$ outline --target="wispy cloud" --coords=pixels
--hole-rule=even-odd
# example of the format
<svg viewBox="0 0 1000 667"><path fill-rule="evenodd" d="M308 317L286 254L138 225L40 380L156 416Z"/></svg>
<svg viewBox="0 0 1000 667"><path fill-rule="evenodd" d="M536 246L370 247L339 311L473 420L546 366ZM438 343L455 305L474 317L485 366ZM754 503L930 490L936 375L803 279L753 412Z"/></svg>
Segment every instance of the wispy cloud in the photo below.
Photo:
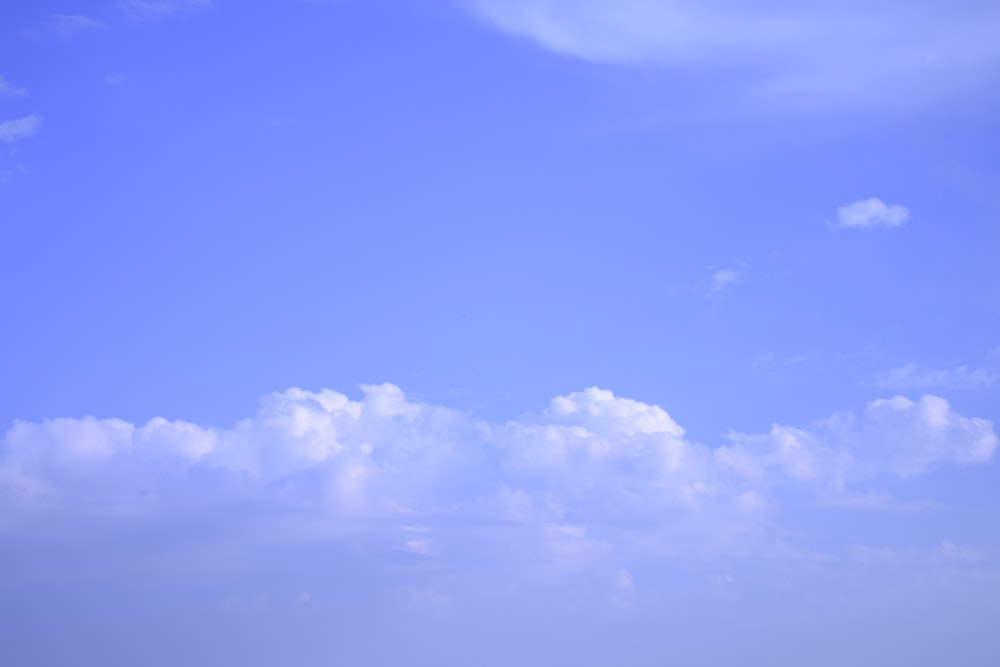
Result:
<svg viewBox="0 0 1000 667"><path fill-rule="evenodd" d="M910 211L905 207L898 205L889 205L877 198L865 199L837 208L837 221L834 226L840 228L849 228L864 229L880 227L897 227L902 225L910 218Z"/></svg>
<svg viewBox="0 0 1000 667"><path fill-rule="evenodd" d="M87 31L104 28L104 26L100 21L83 15L60 14L56 14L51 17L50 25L53 31L63 36L67 36Z"/></svg>
<svg viewBox="0 0 1000 667"><path fill-rule="evenodd" d="M139 20L152 21L173 17L186 15L199 10L205 9L213 4L213 0L119 0L119 6L124 13L131 18Z"/></svg>
<svg viewBox="0 0 1000 667"><path fill-rule="evenodd" d="M868 3L846 3L827 0L805 3L788 0L756 4L719 0L574 0L457 0L484 21L510 33L523 36L554 52L600 62L708 69L728 72L769 93L817 96L833 102L924 98L961 88L987 85L1000 61L1000 10L994 3L955 3L944 0L925 0L917 4L895 0L878 0Z"/></svg>
<svg viewBox="0 0 1000 667"><path fill-rule="evenodd" d="M41 117L37 115L32 115L22 118L0 122L0 143L13 143L33 136L41 124Z"/></svg>
<svg viewBox="0 0 1000 667"><path fill-rule="evenodd" d="M0 96L26 96L30 94L26 89L10 85L1 75L0 78Z"/></svg>
<svg viewBox="0 0 1000 667"><path fill-rule="evenodd" d="M966 366L959 366L943 369L925 369L913 364L888 370L875 376L874 385L884 389L919 389L940 388L963 389L988 389L995 385L1000 376L983 369L971 369Z"/></svg>

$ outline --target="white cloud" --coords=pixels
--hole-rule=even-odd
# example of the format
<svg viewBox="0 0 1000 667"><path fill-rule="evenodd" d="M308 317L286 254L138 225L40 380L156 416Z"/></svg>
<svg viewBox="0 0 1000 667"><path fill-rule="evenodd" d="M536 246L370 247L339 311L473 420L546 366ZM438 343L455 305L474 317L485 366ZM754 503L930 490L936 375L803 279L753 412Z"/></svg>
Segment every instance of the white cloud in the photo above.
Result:
<svg viewBox="0 0 1000 667"><path fill-rule="evenodd" d="M0 143L11 143L28 138L34 135L41 123L41 117L37 115L31 115L23 118L0 122Z"/></svg>
<svg viewBox="0 0 1000 667"><path fill-rule="evenodd" d="M944 0L924 0L916 4L903 0L875 0L865 3L818 0L808 3L785 0L757 4L723 0L457 0L484 21L514 35L523 36L554 52L598 62L719 70L745 77L764 91L820 96L830 101L919 98L967 86L983 85L993 74L1000 57L1000 9L993 3L955 3Z"/></svg>
<svg viewBox="0 0 1000 667"><path fill-rule="evenodd" d="M913 363L902 367L891 369L876 376L873 383L878 387L888 389L917 389L940 388L965 389L989 389L994 385L1000 376L982 369L971 369L964 365L945 369L923 369Z"/></svg>
<svg viewBox="0 0 1000 667"><path fill-rule="evenodd" d="M910 218L910 211L905 207L897 205L888 205L878 198L865 199L837 208L838 221L836 225L841 228L856 228L895 227L903 225Z"/></svg>
<svg viewBox="0 0 1000 667"><path fill-rule="evenodd" d="M119 6L126 15L133 19L153 21L171 17L185 15L209 7L214 0L119 0Z"/></svg>
<svg viewBox="0 0 1000 667"><path fill-rule="evenodd" d="M15 87L6 82L6 80L0 75L0 96L6 95L9 96L26 96L30 93L26 89Z"/></svg>
<svg viewBox="0 0 1000 667"><path fill-rule="evenodd" d="M836 415L806 430L777 424L765 435L730 434L733 445L714 450L716 464L746 478L760 481L768 480L770 473L777 472L793 480L818 484L830 490L841 491L850 484L885 473L906 477L920 474L937 465L982 463L991 460L997 447L997 437L991 422L982 419L966 418L954 412L948 402L937 396L925 396L917 401L898 396L871 402L860 417L851 413Z"/></svg>

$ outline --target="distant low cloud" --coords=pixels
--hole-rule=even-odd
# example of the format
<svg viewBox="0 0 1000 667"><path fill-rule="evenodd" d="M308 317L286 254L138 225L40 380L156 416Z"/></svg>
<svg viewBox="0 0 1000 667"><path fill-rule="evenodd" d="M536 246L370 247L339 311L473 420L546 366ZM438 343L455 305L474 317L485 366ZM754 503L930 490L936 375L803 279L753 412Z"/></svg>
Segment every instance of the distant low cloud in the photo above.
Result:
<svg viewBox="0 0 1000 667"><path fill-rule="evenodd" d="M971 369L966 366L959 366L943 369L926 369L913 364L889 370L876 376L873 384L883 389L909 390L916 389L921 390L933 388L971 389L988 389L994 386L1000 377L996 374L982 369Z"/></svg>
<svg viewBox="0 0 1000 667"><path fill-rule="evenodd" d="M0 96L26 96L30 93L25 89L13 86L6 81L1 75L0 77Z"/></svg>
<svg viewBox="0 0 1000 667"><path fill-rule="evenodd" d="M41 123L41 117L37 115L31 115L23 118L0 122L0 143L13 143L30 137L34 135Z"/></svg>
<svg viewBox="0 0 1000 667"><path fill-rule="evenodd" d="M822 0L806 3L787 0L757 3L711 0L457 0L481 20L511 34L522 36L553 52L597 62L727 72L758 93L813 97L837 104L873 101L922 100L964 88L990 85L1000 58L1000 10L994 2L956 3L945 0L876 0L862 4Z"/></svg>
<svg viewBox="0 0 1000 667"><path fill-rule="evenodd" d="M897 205L889 205L877 198L865 199L837 208L837 220L836 227L862 229L880 227L897 227L902 225L910 218L910 211L905 207Z"/></svg>

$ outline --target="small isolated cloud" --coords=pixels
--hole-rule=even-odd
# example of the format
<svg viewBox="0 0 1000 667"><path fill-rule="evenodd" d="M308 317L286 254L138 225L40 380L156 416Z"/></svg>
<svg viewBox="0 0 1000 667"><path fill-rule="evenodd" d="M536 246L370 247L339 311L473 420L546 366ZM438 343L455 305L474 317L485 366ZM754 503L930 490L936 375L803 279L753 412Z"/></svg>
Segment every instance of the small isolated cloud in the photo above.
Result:
<svg viewBox="0 0 1000 667"><path fill-rule="evenodd" d="M780 356L774 352L770 352L754 358L750 365L750 370L758 371L764 373L773 373L779 369L788 368L800 365L810 360L810 355Z"/></svg>
<svg viewBox="0 0 1000 667"><path fill-rule="evenodd" d="M119 0L119 7L128 17L139 20L154 21L173 17L186 15L208 7L212 4L213 0Z"/></svg>
<svg viewBox="0 0 1000 667"><path fill-rule="evenodd" d="M125 79L123 75L119 74L113 74L105 77L105 84L112 86L119 86L123 84Z"/></svg>
<svg viewBox="0 0 1000 667"><path fill-rule="evenodd" d="M730 287L742 281L744 277L745 264L741 262L734 266L717 270L712 275L707 284L702 283L700 288L704 290L704 295L710 298L717 296Z"/></svg>
<svg viewBox="0 0 1000 667"><path fill-rule="evenodd" d="M30 93L25 89L10 85L1 75L0 77L0 96L26 96Z"/></svg>
<svg viewBox="0 0 1000 667"><path fill-rule="evenodd" d="M713 276L708 291L710 296L718 294L725 290L728 287L736 283L740 280L740 274L736 271L732 269L725 269L717 271Z"/></svg>
<svg viewBox="0 0 1000 667"><path fill-rule="evenodd" d="M0 143L13 143L30 137L34 135L41 123L41 117L37 115L31 115L23 118L5 121L0 122Z"/></svg>
<svg viewBox="0 0 1000 667"><path fill-rule="evenodd" d="M895 227L903 225L910 218L910 211L905 207L897 205L888 205L878 198L865 199L837 208L837 222L835 226L841 228L856 228Z"/></svg>
<svg viewBox="0 0 1000 667"><path fill-rule="evenodd" d="M965 365L944 369L924 369L914 364L892 369L878 375L874 379L875 386L885 389L916 389L921 390L931 388L972 389L988 389L994 386L1000 376L982 369L971 369Z"/></svg>

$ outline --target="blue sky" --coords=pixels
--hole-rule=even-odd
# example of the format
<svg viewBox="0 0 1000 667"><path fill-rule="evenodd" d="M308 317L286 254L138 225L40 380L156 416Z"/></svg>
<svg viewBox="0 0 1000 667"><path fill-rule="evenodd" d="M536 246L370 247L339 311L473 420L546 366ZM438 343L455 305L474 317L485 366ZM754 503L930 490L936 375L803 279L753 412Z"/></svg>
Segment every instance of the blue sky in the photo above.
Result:
<svg viewBox="0 0 1000 667"><path fill-rule="evenodd" d="M331 664L733 664L792 665L997 664L991 621L1000 613L1000 477L995 462L1000 381L1000 144L1000 10L994 1L773 2L618 0L305 1L135 0L71 2L9 2L0 12L0 617L15 664Z"/></svg>

